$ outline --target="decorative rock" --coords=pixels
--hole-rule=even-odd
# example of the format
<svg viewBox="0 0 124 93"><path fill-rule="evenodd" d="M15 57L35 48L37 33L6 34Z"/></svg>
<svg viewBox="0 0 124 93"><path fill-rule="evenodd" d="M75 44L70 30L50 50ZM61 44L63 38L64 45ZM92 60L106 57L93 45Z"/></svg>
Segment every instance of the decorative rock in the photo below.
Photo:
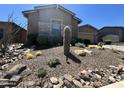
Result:
<svg viewBox="0 0 124 93"><path fill-rule="evenodd" d="M116 75L115 77L116 81L119 81L117 82L121 81L121 76L120 75Z"/></svg>
<svg viewBox="0 0 124 93"><path fill-rule="evenodd" d="M10 80L11 81L15 81L13 82L19 83L22 77L20 76L15 76L17 75L13 76Z"/></svg>
<svg viewBox="0 0 124 93"><path fill-rule="evenodd" d="M60 77L59 80L59 84L53 86L53 88L61 88L62 87L64 83L62 79Z"/></svg>
<svg viewBox="0 0 124 93"><path fill-rule="evenodd" d="M68 88L72 88L73 84L72 86L72 83L67 80L64 80L64 85Z"/></svg>
<svg viewBox="0 0 124 93"><path fill-rule="evenodd" d="M121 77L122 80L124 80L124 74L122 74Z"/></svg>
<svg viewBox="0 0 124 93"><path fill-rule="evenodd" d="M21 75L21 76L25 77L30 75L32 72L28 67L27 69L22 72Z"/></svg>
<svg viewBox="0 0 124 93"><path fill-rule="evenodd" d="M16 65L10 69L7 73L4 78L10 78L14 75L18 75L19 74L24 70L26 69L26 65L18 64Z"/></svg>
<svg viewBox="0 0 124 93"><path fill-rule="evenodd" d="M88 73L86 72L88 71L84 70L79 73L82 75L86 75Z"/></svg>
<svg viewBox="0 0 124 93"><path fill-rule="evenodd" d="M79 81L75 80L73 80L74 85L78 87L78 88L82 88L83 87L81 83Z"/></svg>
<svg viewBox="0 0 124 93"><path fill-rule="evenodd" d="M96 88L103 86L102 85L102 83L100 82L94 82L93 86Z"/></svg>
<svg viewBox="0 0 124 93"><path fill-rule="evenodd" d="M57 78L55 77L51 77L50 80L52 83L53 84L58 84L59 82Z"/></svg>
<svg viewBox="0 0 124 93"><path fill-rule="evenodd" d="M53 87L52 83L48 82L45 82L43 88L52 88Z"/></svg>
<svg viewBox="0 0 124 93"><path fill-rule="evenodd" d="M65 79L71 82L73 81L73 77L69 74L65 74L64 77Z"/></svg>
<svg viewBox="0 0 124 93"><path fill-rule="evenodd" d="M35 81L27 81L26 83L25 81L25 86L29 88L31 88L35 86Z"/></svg>
<svg viewBox="0 0 124 93"><path fill-rule="evenodd" d="M94 76L97 80L101 79L101 76L97 74L94 75Z"/></svg>
<svg viewBox="0 0 124 93"><path fill-rule="evenodd" d="M83 84L81 85L85 85L85 81L82 79L80 79L80 82Z"/></svg>
<svg viewBox="0 0 124 93"><path fill-rule="evenodd" d="M108 79L110 83L112 83L116 82L115 78L114 78L111 76L109 76L109 79Z"/></svg>
<svg viewBox="0 0 124 93"><path fill-rule="evenodd" d="M3 69L1 70L6 70L7 69L9 65L7 64L3 65L1 68Z"/></svg>
<svg viewBox="0 0 124 93"><path fill-rule="evenodd" d="M12 87L17 85L17 83L12 81L9 81L9 79L0 79L0 85L1 89L3 87L8 87L6 86Z"/></svg>
<svg viewBox="0 0 124 93"><path fill-rule="evenodd" d="M86 56L86 52L85 52L82 50L75 50L74 53L79 56Z"/></svg>
<svg viewBox="0 0 124 93"><path fill-rule="evenodd" d="M90 79L90 77L87 71L85 70L82 71L78 74L80 78L86 81L89 81Z"/></svg>
<svg viewBox="0 0 124 93"><path fill-rule="evenodd" d="M93 52L86 49L83 50L83 51L88 54L91 55L92 53Z"/></svg>

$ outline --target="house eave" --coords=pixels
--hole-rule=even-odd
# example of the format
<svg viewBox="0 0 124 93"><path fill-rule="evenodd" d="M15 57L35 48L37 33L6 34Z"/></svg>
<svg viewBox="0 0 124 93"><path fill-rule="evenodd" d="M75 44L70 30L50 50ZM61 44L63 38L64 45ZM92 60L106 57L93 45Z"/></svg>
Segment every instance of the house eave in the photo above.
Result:
<svg viewBox="0 0 124 93"><path fill-rule="evenodd" d="M52 4L54 5L41 6L37 6L33 8L36 10L42 9L53 8L57 8L61 9L70 14L74 16L76 14L74 13L60 5L56 4Z"/></svg>

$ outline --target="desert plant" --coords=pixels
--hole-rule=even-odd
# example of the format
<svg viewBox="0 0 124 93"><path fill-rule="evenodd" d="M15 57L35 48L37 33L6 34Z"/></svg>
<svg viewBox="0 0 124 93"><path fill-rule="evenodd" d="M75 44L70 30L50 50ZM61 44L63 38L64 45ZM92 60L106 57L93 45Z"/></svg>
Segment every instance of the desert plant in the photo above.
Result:
<svg viewBox="0 0 124 93"><path fill-rule="evenodd" d="M50 67L55 67L60 64L60 60L55 58L54 59L50 59L50 62L49 60L48 64Z"/></svg>
<svg viewBox="0 0 124 93"><path fill-rule="evenodd" d="M35 56L41 56L42 54L42 52L41 51L37 51L35 54Z"/></svg>
<svg viewBox="0 0 124 93"><path fill-rule="evenodd" d="M45 46L49 44L48 40L48 36L46 35L39 35L37 38L37 42L41 45Z"/></svg>
<svg viewBox="0 0 124 93"><path fill-rule="evenodd" d="M63 40L64 54L66 57L66 62L68 60L69 52L70 54L70 50L71 36L71 30L69 26L67 26L65 27L63 32L64 32Z"/></svg>
<svg viewBox="0 0 124 93"><path fill-rule="evenodd" d="M97 45L101 47L103 47L104 43L103 42L99 42Z"/></svg>
<svg viewBox="0 0 124 93"><path fill-rule="evenodd" d="M86 47L85 44L81 43L76 43L75 46L78 47L85 48Z"/></svg>
<svg viewBox="0 0 124 93"><path fill-rule="evenodd" d="M25 44L25 46L29 46L34 45L38 42L36 41L37 37L37 34L28 34L27 36L27 40Z"/></svg>
<svg viewBox="0 0 124 93"><path fill-rule="evenodd" d="M26 55L27 59L32 59L34 57L32 53L27 53Z"/></svg>
<svg viewBox="0 0 124 93"><path fill-rule="evenodd" d="M88 48L93 49L99 47L96 45L88 45Z"/></svg>
<svg viewBox="0 0 124 93"><path fill-rule="evenodd" d="M46 76L47 72L44 68L40 68L40 70L39 68L37 74L39 78L42 78Z"/></svg>
<svg viewBox="0 0 124 93"><path fill-rule="evenodd" d="M119 58L122 58L120 59L124 60L124 55L120 55Z"/></svg>

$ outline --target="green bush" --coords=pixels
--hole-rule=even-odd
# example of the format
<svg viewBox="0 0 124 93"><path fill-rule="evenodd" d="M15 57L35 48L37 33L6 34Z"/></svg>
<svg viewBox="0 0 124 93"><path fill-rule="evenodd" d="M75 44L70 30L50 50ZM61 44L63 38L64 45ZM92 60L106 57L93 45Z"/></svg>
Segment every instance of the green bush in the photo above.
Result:
<svg viewBox="0 0 124 93"><path fill-rule="evenodd" d="M84 43L84 41L82 39L78 38L72 38L71 43L72 46L75 46L76 43Z"/></svg>
<svg viewBox="0 0 124 93"><path fill-rule="evenodd" d="M124 60L124 55L119 55L119 58L123 60Z"/></svg>
<svg viewBox="0 0 124 93"><path fill-rule="evenodd" d="M50 62L49 60L48 64L50 67L55 67L60 64L60 60L55 58L54 59L50 59Z"/></svg>
<svg viewBox="0 0 124 93"><path fill-rule="evenodd" d="M103 42L99 42L97 45L101 47L103 47L104 43Z"/></svg>
<svg viewBox="0 0 124 93"><path fill-rule="evenodd" d="M49 37L46 35L39 35L37 38L37 42L41 45L48 45L49 44L48 39Z"/></svg>
<svg viewBox="0 0 124 93"><path fill-rule="evenodd" d="M85 48L86 47L85 44L81 43L76 43L75 46L78 47Z"/></svg>
<svg viewBox="0 0 124 93"><path fill-rule="evenodd" d="M112 41L110 40L104 40L104 43L108 45L111 45Z"/></svg>
<svg viewBox="0 0 124 93"><path fill-rule="evenodd" d="M39 70L38 68L38 77L41 78L45 77L47 73L47 72L44 68L40 68Z"/></svg>

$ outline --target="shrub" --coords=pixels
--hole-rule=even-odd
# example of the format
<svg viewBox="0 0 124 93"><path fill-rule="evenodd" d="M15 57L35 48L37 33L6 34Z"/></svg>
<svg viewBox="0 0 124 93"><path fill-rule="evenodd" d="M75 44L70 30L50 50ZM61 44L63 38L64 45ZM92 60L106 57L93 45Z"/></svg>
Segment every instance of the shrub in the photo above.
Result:
<svg viewBox="0 0 124 93"><path fill-rule="evenodd" d="M39 35L37 38L37 42L41 45L48 45L48 36L46 35Z"/></svg>
<svg viewBox="0 0 124 93"><path fill-rule="evenodd" d="M104 42L106 43L104 44L111 45L112 41L110 40L105 40Z"/></svg>
<svg viewBox="0 0 124 93"><path fill-rule="evenodd" d="M118 55L119 51L117 49L113 48L112 47L112 52L115 53L117 53Z"/></svg>
<svg viewBox="0 0 124 93"><path fill-rule="evenodd" d="M99 47L96 45L88 45L88 48L93 49Z"/></svg>
<svg viewBox="0 0 124 93"><path fill-rule="evenodd" d="M103 42L99 42L97 45L101 47L105 44Z"/></svg>
<svg viewBox="0 0 124 93"><path fill-rule="evenodd" d="M119 57L123 60L124 60L124 55L120 55Z"/></svg>
<svg viewBox="0 0 124 93"><path fill-rule="evenodd" d="M27 39L27 43L26 41L25 46L29 46L37 44L36 40L37 36L37 34L28 34Z"/></svg>
<svg viewBox="0 0 124 93"><path fill-rule="evenodd" d="M43 54L41 53L43 52L39 51L35 53L35 56L41 56Z"/></svg>
<svg viewBox="0 0 124 93"><path fill-rule="evenodd" d="M54 59L50 59L50 62L49 60L48 64L50 67L55 67L60 64L60 60L55 58Z"/></svg>
<svg viewBox="0 0 124 93"><path fill-rule="evenodd" d="M86 47L85 44L81 43L76 43L75 46L78 47L85 48Z"/></svg>
<svg viewBox="0 0 124 93"><path fill-rule="evenodd" d="M71 43L72 46L75 46L76 43L83 43L83 40L79 38L72 38Z"/></svg>
<svg viewBox="0 0 124 93"><path fill-rule="evenodd" d="M34 57L33 54L29 53L26 54L27 59L32 59Z"/></svg>
<svg viewBox="0 0 124 93"><path fill-rule="evenodd" d="M47 72L44 68L40 68L39 70L38 68L38 73L37 74L39 78L42 78L46 76Z"/></svg>

